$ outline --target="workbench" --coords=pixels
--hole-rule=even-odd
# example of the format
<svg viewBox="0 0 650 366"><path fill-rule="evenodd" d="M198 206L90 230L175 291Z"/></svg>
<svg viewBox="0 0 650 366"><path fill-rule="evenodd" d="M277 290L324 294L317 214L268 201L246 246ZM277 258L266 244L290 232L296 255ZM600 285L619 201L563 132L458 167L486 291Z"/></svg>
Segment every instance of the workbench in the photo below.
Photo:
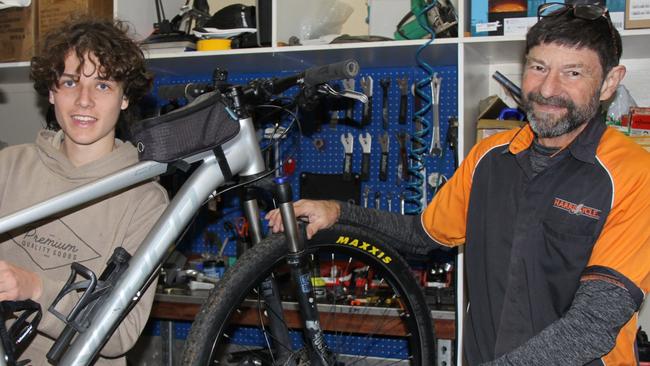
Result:
<svg viewBox="0 0 650 366"><path fill-rule="evenodd" d="M174 336L173 321L193 321L210 292L207 291L192 291L191 295L168 294L156 293L150 317L162 321L160 329L163 342L163 359L168 361L164 364L171 365ZM345 317L345 322L336 321L335 312L320 309L321 324L333 324L326 330L361 333L368 332L390 336L402 336L405 330L400 326L396 326L390 322L381 322L387 324L380 329L377 329L377 322L369 321L369 314L359 315L357 319ZM455 313L452 311L432 310L431 314L434 324L435 334L439 340L446 340L450 342L456 339ZM289 302L283 302L283 307L288 311L287 324L291 327L299 324L300 320L297 303ZM238 319L238 323L245 325L257 324L257 312L252 308L250 312L244 312ZM381 309L382 316L386 316L386 309ZM395 309L396 316L399 309ZM330 305L334 307L340 305Z"/></svg>

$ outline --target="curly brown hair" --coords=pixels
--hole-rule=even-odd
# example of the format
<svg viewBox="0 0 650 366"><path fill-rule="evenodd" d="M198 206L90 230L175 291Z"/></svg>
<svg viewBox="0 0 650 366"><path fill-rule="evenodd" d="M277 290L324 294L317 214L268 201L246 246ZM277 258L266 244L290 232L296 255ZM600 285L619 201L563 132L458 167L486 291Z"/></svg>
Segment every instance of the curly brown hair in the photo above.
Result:
<svg viewBox="0 0 650 366"><path fill-rule="evenodd" d="M85 61L92 62L94 67L99 67L98 73L102 78L111 79L121 83L126 97L129 101L129 108L137 103L151 89L153 77L146 69L144 56L140 48L128 35L129 29L127 24L118 20L102 20L87 18L78 18L65 23L59 28L48 34L41 46L41 53L31 59L30 78L34 83L34 87L40 95L47 96L49 91L57 88L59 78L63 74L65 67L65 58L73 51L80 63L78 71L82 69ZM89 54L94 55L99 64L95 65L93 60L84 57ZM48 126L58 130L58 124L48 122Z"/></svg>

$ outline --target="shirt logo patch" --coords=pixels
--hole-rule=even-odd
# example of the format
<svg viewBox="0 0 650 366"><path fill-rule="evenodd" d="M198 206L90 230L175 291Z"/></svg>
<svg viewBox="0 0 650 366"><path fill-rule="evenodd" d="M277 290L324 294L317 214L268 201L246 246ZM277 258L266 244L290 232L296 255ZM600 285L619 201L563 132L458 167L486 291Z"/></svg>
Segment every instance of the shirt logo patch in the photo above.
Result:
<svg viewBox="0 0 650 366"><path fill-rule="evenodd" d="M592 219L599 220L600 216L601 210L596 209L585 205L581 203L579 204L573 203L557 197L554 200L553 206L560 209L564 210L572 214L579 216L584 216Z"/></svg>
<svg viewBox="0 0 650 366"><path fill-rule="evenodd" d="M95 259L101 255L96 251L81 238L68 226L62 220L55 220L38 228L31 228L12 237L12 241L26 252L36 265L43 270L47 270L61 267L68 266L73 262L82 262Z"/></svg>

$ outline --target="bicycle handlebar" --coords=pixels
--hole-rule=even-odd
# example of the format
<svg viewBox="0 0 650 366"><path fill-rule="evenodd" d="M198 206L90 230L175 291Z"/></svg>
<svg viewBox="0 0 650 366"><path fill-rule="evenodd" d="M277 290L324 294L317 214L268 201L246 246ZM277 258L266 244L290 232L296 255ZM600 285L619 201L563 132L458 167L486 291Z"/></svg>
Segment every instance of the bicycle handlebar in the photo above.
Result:
<svg viewBox="0 0 650 366"><path fill-rule="evenodd" d="M162 99L174 99L182 97L188 98L194 98L209 91L213 91L214 87L210 84L206 83L186 83L188 84L168 85L159 87L158 92L158 97Z"/></svg>
<svg viewBox="0 0 650 366"><path fill-rule="evenodd" d="M336 80L352 78L358 74L359 70L359 65L357 61L352 59L346 60L321 66L315 66L293 75L281 78L258 78L251 81L242 87L245 95L253 95L267 97L281 93L294 86L302 84L307 87L311 87L331 81ZM168 85L159 87L158 92L158 96L163 99L172 99L181 97L190 98L194 98L204 93L216 90L215 86L208 83L186 83L188 84Z"/></svg>
<svg viewBox="0 0 650 366"><path fill-rule="evenodd" d="M305 84L312 86L315 85L324 83L332 80L336 80L353 78L359 73L359 65L356 60L348 59L348 60L317 67L313 67L305 70L304 74Z"/></svg>

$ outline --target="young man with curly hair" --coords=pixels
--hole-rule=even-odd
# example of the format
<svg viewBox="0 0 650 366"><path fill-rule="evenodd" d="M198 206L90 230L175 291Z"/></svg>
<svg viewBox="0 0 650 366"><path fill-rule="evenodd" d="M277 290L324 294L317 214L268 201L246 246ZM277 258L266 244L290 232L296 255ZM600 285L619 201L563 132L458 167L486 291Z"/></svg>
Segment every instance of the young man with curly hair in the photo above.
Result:
<svg viewBox="0 0 650 366"><path fill-rule="evenodd" d="M119 22L82 19L67 23L46 38L40 55L32 59L30 76L37 91L49 100L53 108L55 120L50 122L48 128L39 132L35 143L8 147L0 151L0 217L44 200L132 165L138 161L137 151L132 145L115 137L118 123L125 123L127 111L147 93L152 83L152 76L146 71L143 53L128 35L128 28ZM0 301L30 299L40 303L44 311L38 334L20 359L31 359L33 365L47 365L45 355L65 325L47 310L69 275L71 262L79 262L100 275L115 247L122 246L132 255L169 202L166 193L157 183L149 182L110 196L99 201L0 236ZM124 353L132 347L146 323L152 302L155 286L151 286L135 308L129 313L101 352L97 364L125 365ZM62 299L57 308L66 315L79 297L74 291Z"/></svg>

